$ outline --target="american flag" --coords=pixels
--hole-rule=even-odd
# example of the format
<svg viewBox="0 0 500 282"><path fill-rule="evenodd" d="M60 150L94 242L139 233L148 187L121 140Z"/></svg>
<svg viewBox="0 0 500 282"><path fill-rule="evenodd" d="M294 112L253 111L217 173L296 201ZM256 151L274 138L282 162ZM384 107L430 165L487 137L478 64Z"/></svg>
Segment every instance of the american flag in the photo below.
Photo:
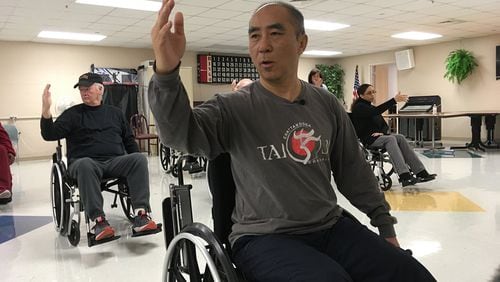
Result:
<svg viewBox="0 0 500 282"><path fill-rule="evenodd" d="M357 91L358 87L359 89L360 84L359 80L358 65L356 65L355 72L354 80L353 93L353 98L356 99L360 96L358 94Z"/></svg>

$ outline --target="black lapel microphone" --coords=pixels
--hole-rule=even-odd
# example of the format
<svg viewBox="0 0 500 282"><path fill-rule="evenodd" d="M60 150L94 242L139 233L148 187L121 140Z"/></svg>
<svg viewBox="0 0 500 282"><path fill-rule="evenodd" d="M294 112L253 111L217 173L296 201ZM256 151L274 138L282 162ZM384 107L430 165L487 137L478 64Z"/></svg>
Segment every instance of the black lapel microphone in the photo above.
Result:
<svg viewBox="0 0 500 282"><path fill-rule="evenodd" d="M292 103L294 103L302 105L305 105L306 103L305 99L299 99L301 100L297 100Z"/></svg>

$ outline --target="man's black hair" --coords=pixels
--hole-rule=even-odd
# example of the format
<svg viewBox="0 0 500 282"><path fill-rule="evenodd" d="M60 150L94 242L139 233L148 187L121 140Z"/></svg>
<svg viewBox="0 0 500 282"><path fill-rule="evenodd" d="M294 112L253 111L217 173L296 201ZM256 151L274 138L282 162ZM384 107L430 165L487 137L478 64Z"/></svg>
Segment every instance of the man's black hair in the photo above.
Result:
<svg viewBox="0 0 500 282"><path fill-rule="evenodd" d="M279 1L272 1L261 4L254 12L254 14L261 9L266 6L271 5L277 5L286 8L292 17L292 22L294 25L296 30L296 34L297 36L305 34L304 22L304 18L302 14L297 8L290 4L285 2Z"/></svg>

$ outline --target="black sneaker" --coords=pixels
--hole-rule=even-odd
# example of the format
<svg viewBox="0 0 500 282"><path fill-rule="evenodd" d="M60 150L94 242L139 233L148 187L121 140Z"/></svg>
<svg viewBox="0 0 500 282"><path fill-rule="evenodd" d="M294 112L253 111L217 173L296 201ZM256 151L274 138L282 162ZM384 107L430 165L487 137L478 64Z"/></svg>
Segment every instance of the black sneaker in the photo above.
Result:
<svg viewBox="0 0 500 282"><path fill-rule="evenodd" d="M189 169L189 173L191 174L198 173L203 171L203 167L197 162L193 163L192 163Z"/></svg>
<svg viewBox="0 0 500 282"><path fill-rule="evenodd" d="M402 183L402 187L404 187L417 184L419 182L417 178L413 177L410 177L412 178L402 180L401 183Z"/></svg>
<svg viewBox="0 0 500 282"><path fill-rule="evenodd" d="M435 180L435 179L437 176L437 174L429 174L426 176L418 177L419 182L426 182L430 181Z"/></svg>
<svg viewBox="0 0 500 282"><path fill-rule="evenodd" d="M438 174L429 174L424 168L424 170L416 174L416 176L419 180L419 182L427 182L435 179L437 175Z"/></svg>
<svg viewBox="0 0 500 282"><path fill-rule="evenodd" d="M418 184L418 179L408 172L404 173L403 173L399 176L399 180L402 184L402 187L404 187L416 184L417 182Z"/></svg>

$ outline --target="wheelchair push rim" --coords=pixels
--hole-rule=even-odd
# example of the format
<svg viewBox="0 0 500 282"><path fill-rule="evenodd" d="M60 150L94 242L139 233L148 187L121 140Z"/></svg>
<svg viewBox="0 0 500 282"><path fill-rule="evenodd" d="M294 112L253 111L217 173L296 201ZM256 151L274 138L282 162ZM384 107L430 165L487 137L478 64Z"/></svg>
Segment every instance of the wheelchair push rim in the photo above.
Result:
<svg viewBox="0 0 500 282"><path fill-rule="evenodd" d="M168 246L165 262L165 277L164 281L184 281L184 275L189 276L191 280L200 281L239 281L238 276L226 250L210 229L201 223L194 223L185 227L182 232L175 236ZM201 273L197 259L197 253L201 254L205 261L205 271Z"/></svg>
<svg viewBox="0 0 500 282"><path fill-rule="evenodd" d="M134 213L133 205L132 204L131 199L128 194L128 187L122 184L119 184L119 197L121 206L123 211L125 215L129 221L133 222L135 216Z"/></svg>
<svg viewBox="0 0 500 282"><path fill-rule="evenodd" d="M52 205L53 219L56 231L62 235L66 235L69 226L70 210L70 203L66 201L70 196L69 190L64 183L61 169L59 165L54 163L52 167L51 176L51 195Z"/></svg>
<svg viewBox="0 0 500 282"><path fill-rule="evenodd" d="M160 143L160 162L162 167L164 171L168 171L171 165L170 162L170 149L162 143Z"/></svg>

